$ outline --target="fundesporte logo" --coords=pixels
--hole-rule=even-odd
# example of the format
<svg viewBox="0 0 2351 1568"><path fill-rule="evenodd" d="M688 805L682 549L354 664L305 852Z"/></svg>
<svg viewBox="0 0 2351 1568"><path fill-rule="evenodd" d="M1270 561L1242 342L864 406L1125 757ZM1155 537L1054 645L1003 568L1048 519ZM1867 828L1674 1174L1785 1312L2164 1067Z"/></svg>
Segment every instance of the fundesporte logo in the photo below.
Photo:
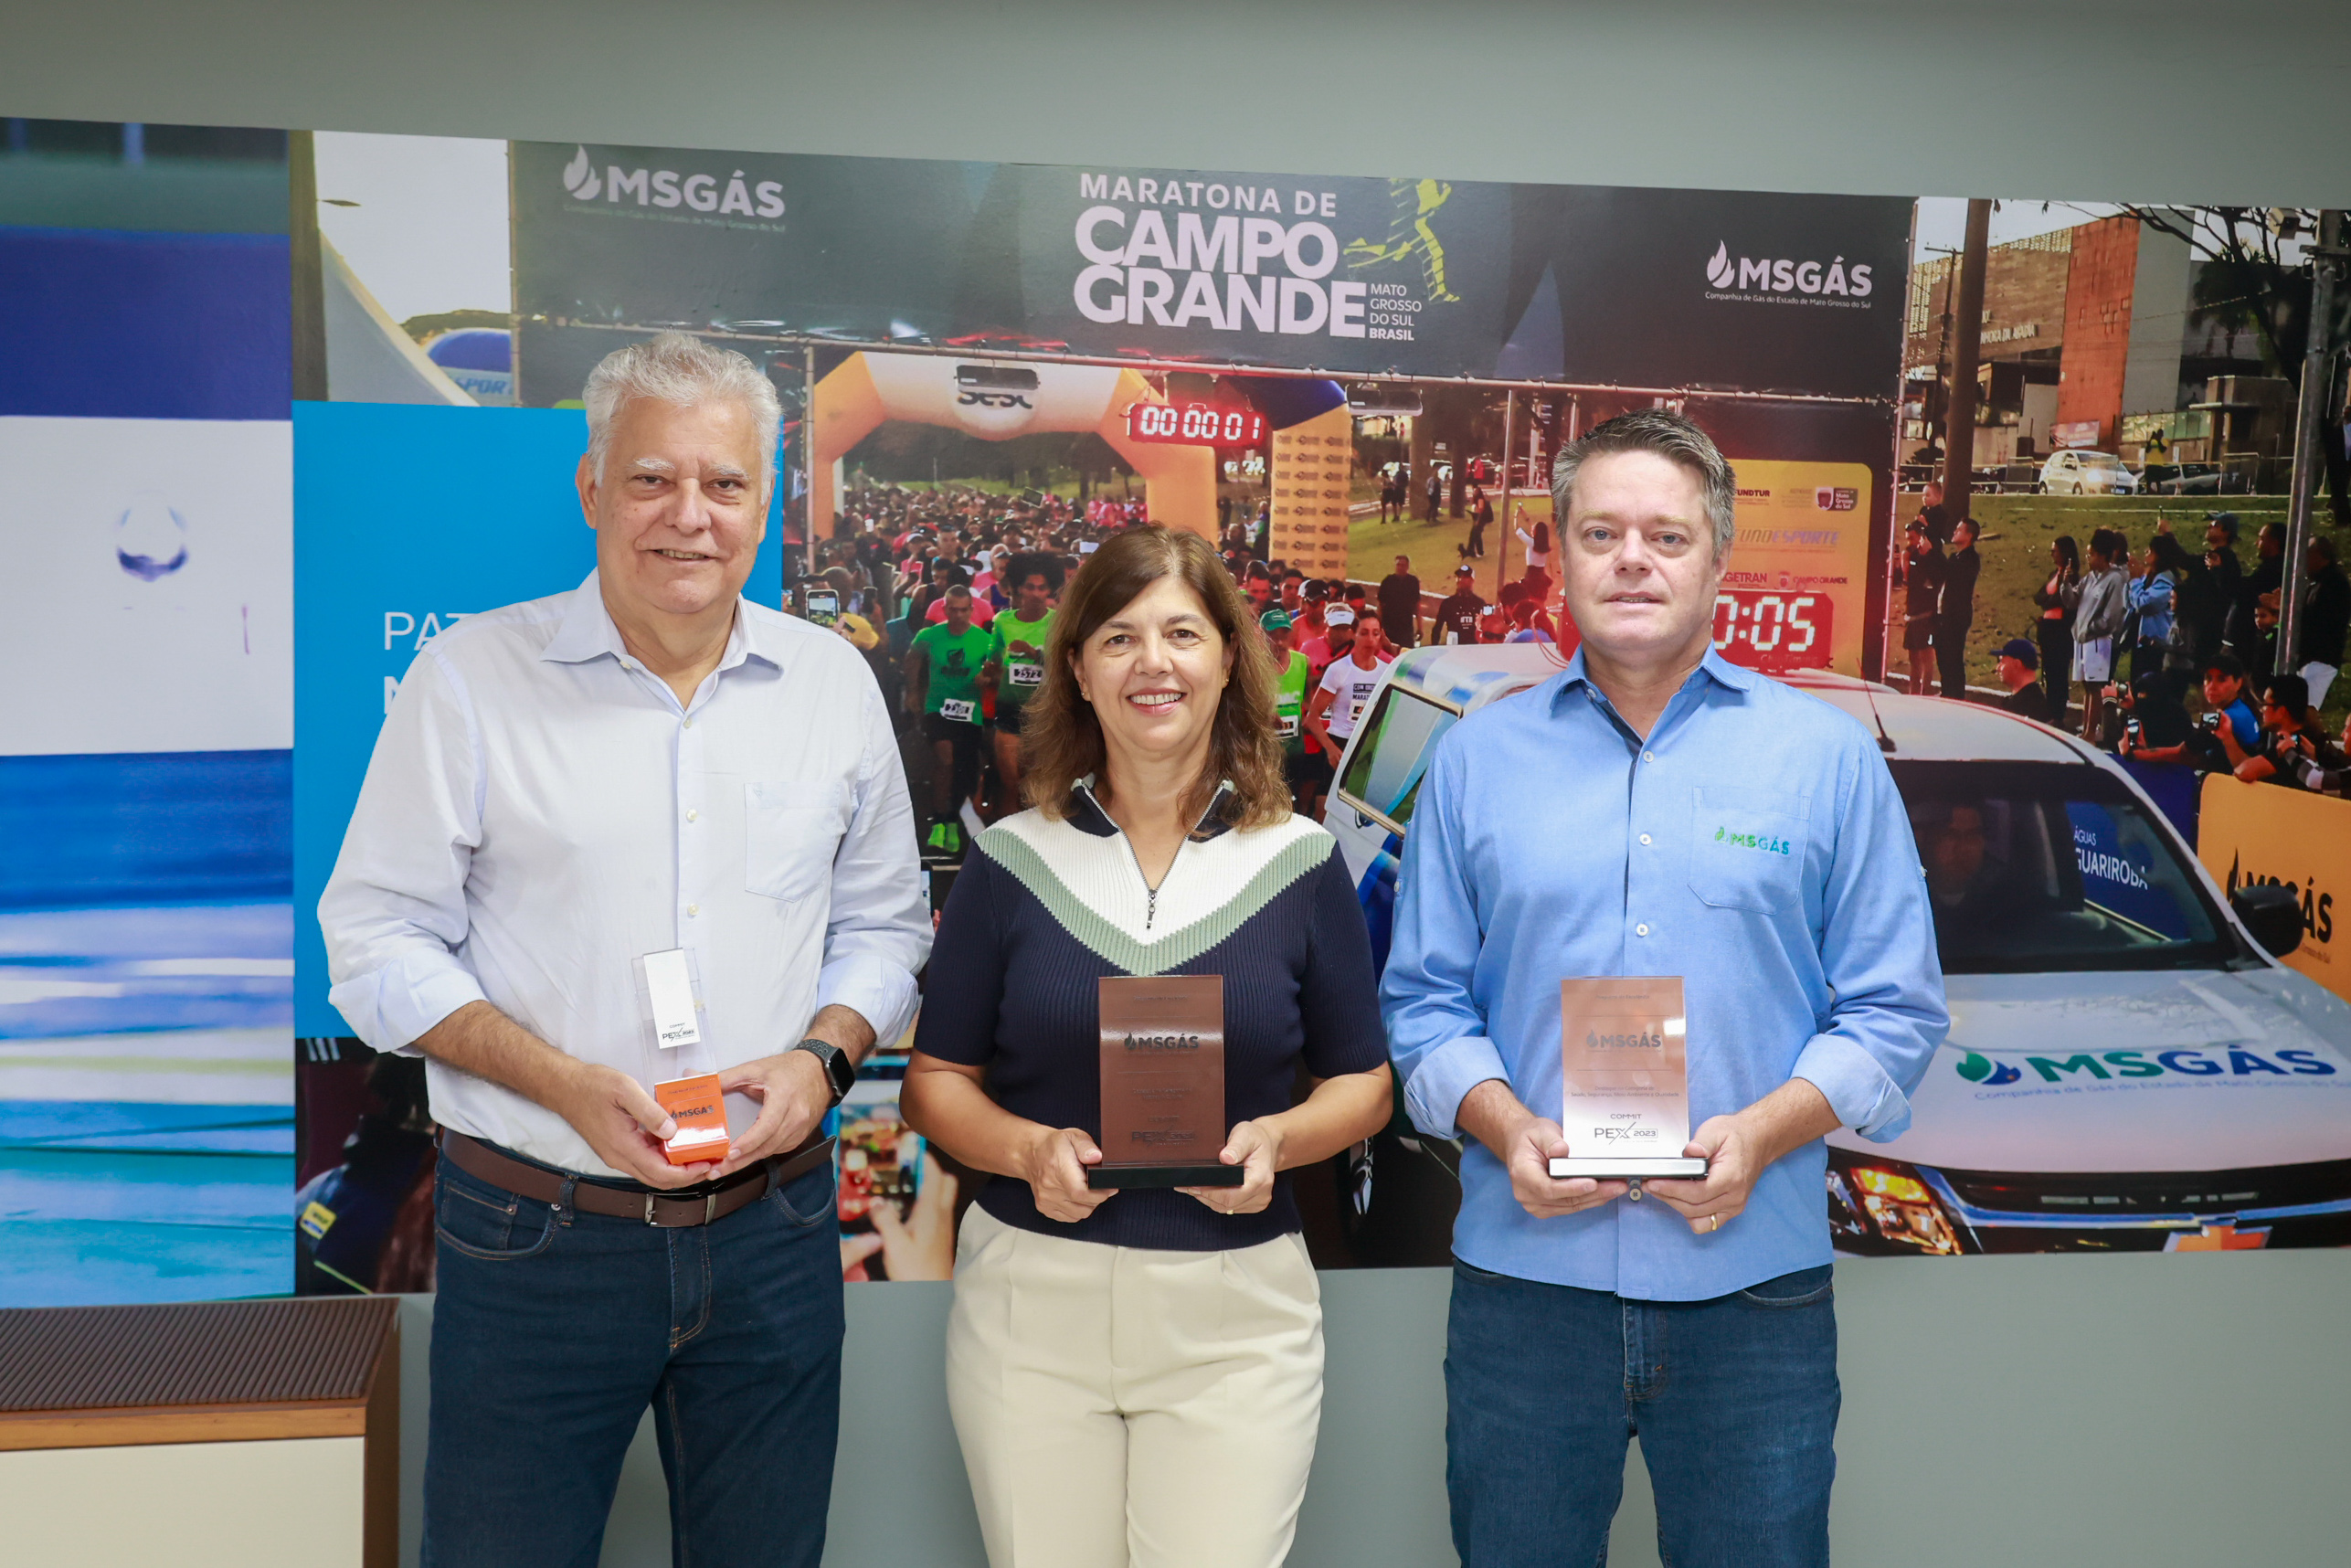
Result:
<svg viewBox="0 0 2351 1568"><path fill-rule="evenodd" d="M787 207L779 181L747 182L745 170L736 169L724 178L711 174L607 164L599 168L582 144L560 173L565 191L575 202L594 203L601 197L607 205L625 205L631 197L638 207L673 209L683 207L696 213L741 216L749 218L777 219L784 217Z"/></svg>
<svg viewBox="0 0 2351 1568"><path fill-rule="evenodd" d="M1796 303L1807 296L1821 298L1839 297L1849 302L1869 298L1874 288L1870 263L1857 262L1848 266L1841 253L1826 265L1816 260L1733 257L1723 239L1704 267L1708 282L1717 293Z"/></svg>

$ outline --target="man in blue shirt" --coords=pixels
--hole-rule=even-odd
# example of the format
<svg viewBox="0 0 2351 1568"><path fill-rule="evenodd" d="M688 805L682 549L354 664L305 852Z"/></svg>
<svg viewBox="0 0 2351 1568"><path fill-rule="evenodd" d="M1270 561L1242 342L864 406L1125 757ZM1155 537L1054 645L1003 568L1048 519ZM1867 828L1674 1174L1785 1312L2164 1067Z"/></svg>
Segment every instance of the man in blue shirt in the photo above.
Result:
<svg viewBox="0 0 2351 1568"><path fill-rule="evenodd" d="M1949 1024L1919 852L1875 737L1835 707L1722 660L1710 646L1713 609L1733 535L1733 473L1706 434L1680 415L1648 409L1607 421L1562 452L1553 484L1564 589L1583 645L1560 676L1461 721L1435 747L1406 843L1382 1005L1410 1115L1431 1136L1467 1135L1446 1358L1454 1540L1467 1568L1595 1562L1619 1499L1626 1440L1637 1431L1657 1495L1662 1552L1681 1568L1825 1564L1837 1387L1822 1136L1842 1125L1882 1141L1909 1125L1908 1098ZM1623 975L1683 978L1692 1153L1710 1161L1705 1179L1627 1183L1551 1178L1549 1159L1583 1153L1562 1134L1561 980Z"/></svg>

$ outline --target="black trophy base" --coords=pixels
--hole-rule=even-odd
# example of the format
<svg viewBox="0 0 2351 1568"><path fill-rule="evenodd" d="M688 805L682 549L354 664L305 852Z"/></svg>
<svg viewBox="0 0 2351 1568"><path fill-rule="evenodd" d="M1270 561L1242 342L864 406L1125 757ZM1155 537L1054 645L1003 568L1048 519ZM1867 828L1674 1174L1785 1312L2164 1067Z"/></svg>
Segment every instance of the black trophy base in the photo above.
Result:
<svg viewBox="0 0 2351 1568"><path fill-rule="evenodd" d="M1245 1179L1245 1167L1221 1163L1199 1164L1102 1165L1087 1169L1088 1189L1208 1187L1240 1186Z"/></svg>
<svg viewBox="0 0 2351 1568"><path fill-rule="evenodd" d="M1703 1157L1594 1157L1551 1158L1548 1162L1548 1173L1556 1180L1581 1179L1642 1181L1653 1179L1702 1179L1708 1174L1708 1162Z"/></svg>

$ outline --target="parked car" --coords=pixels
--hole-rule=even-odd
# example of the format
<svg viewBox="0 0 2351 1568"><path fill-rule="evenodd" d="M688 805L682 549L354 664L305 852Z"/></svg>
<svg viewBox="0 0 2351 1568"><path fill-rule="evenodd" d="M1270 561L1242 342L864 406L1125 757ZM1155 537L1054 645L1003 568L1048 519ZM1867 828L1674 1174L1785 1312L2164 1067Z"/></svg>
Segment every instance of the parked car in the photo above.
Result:
<svg viewBox="0 0 2351 1568"><path fill-rule="evenodd" d="M2189 494L2249 493L2251 487L2247 474L2229 471L2212 463L2192 462L2176 465L2148 465L2140 476L2144 489L2152 493L2174 495Z"/></svg>
<svg viewBox="0 0 2351 1568"><path fill-rule="evenodd" d="M2114 760L2070 736L1987 706L1922 697L1823 671L1782 677L1852 714L1882 737L1927 868L1954 1024L1912 1097L1914 1124L1890 1144L1831 1135L1827 1199L1835 1243L1845 1253L1887 1255L2224 1248L2351 1244L2351 1005L2276 960L2301 940L2300 913L2280 889L2245 888L2225 897L2162 813ZM1358 885L1381 966L1388 956L1398 862L1432 747L1465 715L1541 683L1564 662L1548 644L1414 649L1396 659L1342 758L1326 817ZM1457 1171L1459 1147L1420 1135L1399 1115L1354 1175L1359 1228L1429 1225L1435 1177ZM1409 1260L1426 1245L1376 1234L1363 1245L1382 1260Z"/></svg>
<svg viewBox="0 0 2351 1568"><path fill-rule="evenodd" d="M2114 454L2068 448L2051 453L2042 465L2038 488L2045 493L2079 495L2098 494L2131 495L2138 492L2138 479Z"/></svg>

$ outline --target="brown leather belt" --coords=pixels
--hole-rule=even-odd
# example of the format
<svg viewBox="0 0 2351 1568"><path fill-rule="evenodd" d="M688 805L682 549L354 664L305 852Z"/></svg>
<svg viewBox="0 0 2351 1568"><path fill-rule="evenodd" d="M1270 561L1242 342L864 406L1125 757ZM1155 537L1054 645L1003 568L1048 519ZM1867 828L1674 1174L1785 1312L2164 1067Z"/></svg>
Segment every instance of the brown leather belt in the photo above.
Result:
<svg viewBox="0 0 2351 1568"><path fill-rule="evenodd" d="M836 1139L822 1136L785 1155L773 1156L721 1181L665 1192L632 1184L626 1187L605 1184L594 1178L571 1177L516 1160L466 1135L443 1128L440 1150L458 1167L476 1178L524 1198L556 1205L565 1202L567 1186L570 1205L582 1212L634 1220L662 1229L708 1224L751 1203L830 1159Z"/></svg>

